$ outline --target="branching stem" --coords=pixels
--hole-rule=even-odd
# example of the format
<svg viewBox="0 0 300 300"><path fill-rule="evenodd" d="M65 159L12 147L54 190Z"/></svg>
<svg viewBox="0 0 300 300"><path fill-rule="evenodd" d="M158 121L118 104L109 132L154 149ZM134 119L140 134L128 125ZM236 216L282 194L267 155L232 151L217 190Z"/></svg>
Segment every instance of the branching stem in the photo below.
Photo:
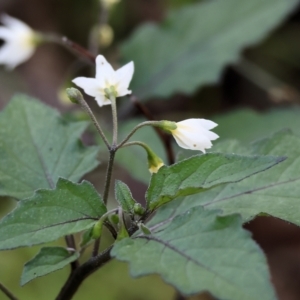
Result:
<svg viewBox="0 0 300 300"><path fill-rule="evenodd" d="M102 129L92 111L87 103L83 97L77 97L76 99L84 110L86 111L93 123L98 132L99 133L107 148L110 149L110 145Z"/></svg>
<svg viewBox="0 0 300 300"><path fill-rule="evenodd" d="M159 126L161 125L161 121L146 121L139 124L135 127L133 129L122 142L118 145L117 144L117 149L121 148L132 136L137 130L145 126Z"/></svg>

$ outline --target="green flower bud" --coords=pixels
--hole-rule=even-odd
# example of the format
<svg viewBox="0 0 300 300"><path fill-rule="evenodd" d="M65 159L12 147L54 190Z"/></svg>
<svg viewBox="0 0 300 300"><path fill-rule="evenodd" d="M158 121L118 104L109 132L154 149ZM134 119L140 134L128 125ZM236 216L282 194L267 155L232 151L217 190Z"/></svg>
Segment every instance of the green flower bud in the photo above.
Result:
<svg viewBox="0 0 300 300"><path fill-rule="evenodd" d="M141 231L146 235L151 235L152 233L150 229L144 224L143 223L139 223L138 225Z"/></svg>
<svg viewBox="0 0 300 300"><path fill-rule="evenodd" d="M67 91L66 92L71 102L76 103L74 104L78 104L79 103L79 99L82 99L83 97L79 90L75 88L69 88L65 90Z"/></svg>
<svg viewBox="0 0 300 300"><path fill-rule="evenodd" d="M103 220L99 220L94 226L92 232L92 237L93 239L97 239L101 236L103 225Z"/></svg>
<svg viewBox="0 0 300 300"><path fill-rule="evenodd" d="M113 224L118 224L119 222L119 216L117 214L113 214L108 217L110 222Z"/></svg>
<svg viewBox="0 0 300 300"><path fill-rule="evenodd" d="M135 203L133 208L134 214L142 216L144 214L145 210L140 203Z"/></svg>

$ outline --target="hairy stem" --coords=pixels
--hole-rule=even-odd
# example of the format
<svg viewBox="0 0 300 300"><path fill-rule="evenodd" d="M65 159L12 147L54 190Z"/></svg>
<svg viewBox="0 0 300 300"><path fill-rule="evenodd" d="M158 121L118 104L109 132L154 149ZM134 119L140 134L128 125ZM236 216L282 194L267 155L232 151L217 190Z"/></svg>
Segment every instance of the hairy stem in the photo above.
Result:
<svg viewBox="0 0 300 300"><path fill-rule="evenodd" d="M112 248L112 246L111 246L100 254L95 257L93 257L88 261L85 263L81 265L81 267L76 270L72 273L70 275L67 281L56 298L56 300L71 300L74 295L83 281L90 275L97 270L111 259L110 252Z"/></svg>
<svg viewBox="0 0 300 300"><path fill-rule="evenodd" d="M80 104L82 108L86 111L93 123L98 132L99 133L107 148L110 150L110 145L101 127L97 121L97 120L89 106L83 97L82 96L80 97L76 97L76 99Z"/></svg>
<svg viewBox="0 0 300 300"><path fill-rule="evenodd" d="M9 291L0 281L0 289L9 299L14 300L18 300L18 298L11 293L13 292Z"/></svg>
<svg viewBox="0 0 300 300"><path fill-rule="evenodd" d="M103 201L106 206L107 204L108 198L111 180L114 162L114 160L116 149L111 147L110 152L109 160L108 164L106 174L105 184L103 197ZM99 254L98 253L100 245L100 238L95 241L92 256L95 257Z"/></svg>
<svg viewBox="0 0 300 300"><path fill-rule="evenodd" d="M117 115L116 98L114 96L110 96L111 106L112 111L113 127L113 147L116 147L117 143L118 133L118 122Z"/></svg>
<svg viewBox="0 0 300 300"><path fill-rule="evenodd" d="M71 300L74 295L83 281L90 275L96 271L100 268L111 259L110 252L113 246L113 245L108 248L95 257L91 258L72 273L70 275L60 292L56 299L57 300ZM135 223L127 230L130 236L136 232L138 228ZM145 213L141 220L144 220L149 217L149 213L145 212Z"/></svg>
<svg viewBox="0 0 300 300"><path fill-rule="evenodd" d="M117 149L121 148L132 136L137 130L145 126L159 126L161 125L161 121L146 121L139 124L135 127L133 129L117 147Z"/></svg>
<svg viewBox="0 0 300 300"><path fill-rule="evenodd" d="M65 240L68 248L72 248L72 249L76 250L76 245L74 237L74 235L67 235L66 237L65 235ZM71 272L74 272L79 266L79 262L80 261L76 260L71 263Z"/></svg>
<svg viewBox="0 0 300 300"><path fill-rule="evenodd" d="M154 129L157 134L162 142L163 145L167 156L169 165L173 165L175 161L175 157L174 152L172 147L171 136L162 131L159 127L154 127ZM130 98L131 101L140 112L150 121L154 121L155 119L154 117L149 110L144 104L139 101L135 95L131 95Z"/></svg>

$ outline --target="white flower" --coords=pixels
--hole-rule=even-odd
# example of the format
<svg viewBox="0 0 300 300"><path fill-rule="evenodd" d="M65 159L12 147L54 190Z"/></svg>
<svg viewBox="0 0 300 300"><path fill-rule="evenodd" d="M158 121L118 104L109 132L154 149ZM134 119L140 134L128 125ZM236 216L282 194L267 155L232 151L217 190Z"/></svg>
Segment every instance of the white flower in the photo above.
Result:
<svg viewBox="0 0 300 300"><path fill-rule="evenodd" d="M188 119L177 123L176 122L177 128L173 130L170 130L175 139L179 146L185 149L199 150L205 153L205 149L209 149L212 145L211 141L216 140L219 136L209 130L217 126L217 124L212 121L204 119Z"/></svg>
<svg viewBox="0 0 300 300"><path fill-rule="evenodd" d="M98 55L96 59L96 74L95 78L77 77L73 81L76 85L84 89L85 93L95 98L99 106L107 105L112 104L107 94L107 91L114 91L116 97L121 97L132 93L128 88L134 72L134 65L132 61L116 71L111 66L102 55Z"/></svg>
<svg viewBox="0 0 300 300"><path fill-rule="evenodd" d="M19 20L14 18L7 15L0 15L0 21L6 26L0 26L0 39L4 40L5 44L0 48L0 64L6 65L9 69L13 69L18 65L29 59L33 54L35 50L37 43L37 34L28 26L24 23Z"/></svg>

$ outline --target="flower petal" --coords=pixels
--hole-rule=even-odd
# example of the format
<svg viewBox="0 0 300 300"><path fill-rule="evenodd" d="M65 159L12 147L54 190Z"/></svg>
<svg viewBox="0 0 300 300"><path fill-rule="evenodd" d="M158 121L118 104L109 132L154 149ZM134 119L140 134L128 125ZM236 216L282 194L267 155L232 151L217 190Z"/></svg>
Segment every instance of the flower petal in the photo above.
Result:
<svg viewBox="0 0 300 300"><path fill-rule="evenodd" d="M218 138L218 135L208 130L211 126L217 126L214 122L208 120L202 119L189 119L176 123L177 127L175 130L170 130L179 146L186 149L199 150L205 153L205 149L209 149L212 145L211 140L214 140Z"/></svg>
<svg viewBox="0 0 300 300"><path fill-rule="evenodd" d="M116 78L114 69L112 67L102 55L98 55L96 59L96 78L100 86L104 88L107 87L109 87L109 85L115 85L116 81Z"/></svg>
<svg viewBox="0 0 300 300"><path fill-rule="evenodd" d="M218 124L210 120L204 119L198 119L203 127L209 130L214 128L218 126Z"/></svg>
<svg viewBox="0 0 300 300"><path fill-rule="evenodd" d="M93 78L79 77L78 77L71 81L74 83L78 86L82 88L85 92L87 94L93 97L97 97L102 96L97 80Z"/></svg>
<svg viewBox="0 0 300 300"><path fill-rule="evenodd" d="M0 29L0 39L8 40L11 39L13 34L11 30L10 30L5 27L1 26Z"/></svg>
<svg viewBox="0 0 300 300"><path fill-rule="evenodd" d="M20 50L20 47L15 43L8 43L6 44L0 48L0 64L4 64L9 68L7 69L12 69L14 68L21 63L29 59L33 54L35 49L34 48L26 47Z"/></svg>
<svg viewBox="0 0 300 300"><path fill-rule="evenodd" d="M0 17L1 22L6 26L12 30L15 31L27 31L31 32L32 30L28 25L21 21L6 14L2 14Z"/></svg>
<svg viewBox="0 0 300 300"><path fill-rule="evenodd" d="M131 92L128 88L133 76L134 70L134 63L132 62L130 62L124 66L116 71L116 77L117 83L116 81L117 89L118 97L126 95L131 93Z"/></svg>
<svg viewBox="0 0 300 300"><path fill-rule="evenodd" d="M100 95L100 94L94 99L96 100L98 105L101 107L105 105L110 105L111 103L112 102L103 95Z"/></svg>

